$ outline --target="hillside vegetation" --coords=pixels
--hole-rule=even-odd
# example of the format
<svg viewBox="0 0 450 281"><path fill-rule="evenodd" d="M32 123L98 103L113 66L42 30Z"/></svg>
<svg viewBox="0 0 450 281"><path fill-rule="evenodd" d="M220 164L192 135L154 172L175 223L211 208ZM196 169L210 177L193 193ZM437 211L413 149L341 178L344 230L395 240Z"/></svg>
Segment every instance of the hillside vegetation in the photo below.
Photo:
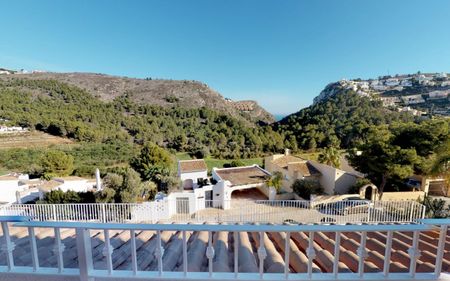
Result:
<svg viewBox="0 0 450 281"><path fill-rule="evenodd" d="M232 116L249 124L257 122L270 123L275 121L272 115L262 108L254 101L233 101L225 98L217 92L213 90L205 84L197 81L187 80L178 80L156 79L149 78L141 79L113 76L101 74L87 73L55 73L45 72L43 73L37 73L10 75L0 75L0 80L8 81L13 79L28 80L54 80L81 89L102 101L109 102L122 96L126 95L132 101L139 104L144 104L165 107L165 108L180 107L188 109L194 109L205 108L224 113ZM242 106L243 103L251 106Z"/></svg>
<svg viewBox="0 0 450 281"><path fill-rule="evenodd" d="M205 107L200 108L166 107L137 103L128 95L119 96L108 102L99 99L82 89L54 80L11 79L0 83L0 117L10 120L10 122L58 136L70 138L80 142L105 143L129 143L142 144L149 141L153 142L172 151L189 152L200 157L211 155L217 158L259 157L268 152L280 151L283 147L283 138L279 133L272 131L271 127L251 125L240 118L236 118L228 114L212 110Z"/></svg>
<svg viewBox="0 0 450 281"><path fill-rule="evenodd" d="M392 111L382 106L381 102L377 100L372 100L358 95L351 91L350 91L330 97L298 112L288 116L274 124L274 129L284 134L287 140L287 144L293 149L301 148L302 149L314 149L319 147L338 146L345 148L350 148L361 142L364 134L370 126L384 124L388 124L399 121L401 122L412 121L413 117L411 114Z"/></svg>

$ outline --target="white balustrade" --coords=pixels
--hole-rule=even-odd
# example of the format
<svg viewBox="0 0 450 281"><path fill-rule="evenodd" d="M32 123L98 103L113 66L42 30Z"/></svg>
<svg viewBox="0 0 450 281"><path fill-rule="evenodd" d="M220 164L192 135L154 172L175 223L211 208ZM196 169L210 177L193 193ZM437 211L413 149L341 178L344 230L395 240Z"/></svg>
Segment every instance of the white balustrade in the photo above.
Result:
<svg viewBox="0 0 450 281"><path fill-rule="evenodd" d="M353 223L403 223L414 222L424 218L424 205L414 201L378 201L372 202L362 201L342 201L327 203L319 203L301 200L286 200L280 201L258 200L254 201L248 200L231 200L225 204L221 202L202 199L192 204L187 200L165 200L158 202L135 203L89 204L13 204L0 208L0 215L13 215L30 216L33 220L44 221L75 221L113 223L136 223L143 222L147 223L164 222L210 222L219 223L223 222L232 223L240 222L279 223L289 222L294 223L334 223L338 224ZM221 209L223 205L231 207L228 209ZM196 209L192 209L194 205Z"/></svg>
<svg viewBox="0 0 450 281"><path fill-rule="evenodd" d="M0 279L10 274L26 272L36 280L45 280L45 276L63 276L78 276L83 281L112 277L128 280L136 279L157 280L165 279L170 280L204 279L217 280L256 280L260 279L281 280L296 280L300 279L323 280L437 280L441 274L447 231L450 224L450 219L432 220L424 220L414 224L385 224L331 225L309 224L301 225L285 224L281 225L265 224L128 224L34 221L22 221L24 217L0 217L2 228L2 249L11 254L13 247L9 230L11 227L27 229L31 248L31 264L14 267L14 255L6 255L7 266L0 266ZM234 271L228 272L214 272L213 262L215 255L213 246L215 234L221 230L231 234L233 238ZM411 258L409 273L390 272L392 240L394 232L413 233L412 242L408 251ZM208 264L205 272L188 272L188 244L187 233L202 231L209 233L205 254ZM259 243L257 254L259 262L259 272L238 272L239 265L248 261L238 259L239 237L240 232L258 233ZM342 232L355 232L360 234L357 269L352 273L339 273L340 240ZM384 267L381 272L364 272L365 260L367 256L366 242L371 232L387 233ZM327 273L313 272L313 264L316 258L315 239L318 232L335 234L334 260L332 269ZM425 231L439 232L439 240L436 252L436 270L426 273L416 271L417 260L420 256L419 247L420 234ZM285 237L284 252L284 269L278 273L265 273L264 262L268 254L265 248L265 234L279 232ZM161 234L166 231L182 233L182 271L164 269L164 249ZM155 231L157 241L155 256L147 256L144 258L155 259L156 271L139 270L136 243L136 233L142 231ZM56 268L39 267L36 228L52 229L55 236L55 253L57 257ZM301 232L309 235L305 252L308 259L306 272L290 272L289 261L291 244L289 242L292 233ZM118 269L113 267L112 258L111 233L121 230L130 233L129 241L122 241L130 244L128 256L131 257L131 269ZM63 246L61 242L61 229L75 230L78 265L76 269L65 268L62 259ZM91 240L93 231L104 232L106 265L104 269L94 268Z"/></svg>

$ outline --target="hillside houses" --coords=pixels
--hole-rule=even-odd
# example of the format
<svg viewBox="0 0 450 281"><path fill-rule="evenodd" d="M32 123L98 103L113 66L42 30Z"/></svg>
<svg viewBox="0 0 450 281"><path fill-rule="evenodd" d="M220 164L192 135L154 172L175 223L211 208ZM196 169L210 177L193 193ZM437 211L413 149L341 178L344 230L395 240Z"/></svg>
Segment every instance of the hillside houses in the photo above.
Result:
<svg viewBox="0 0 450 281"><path fill-rule="evenodd" d="M81 192L85 192L93 190L96 187L97 183L95 179L83 178L74 176L54 178L50 180L30 179L28 174L12 173L0 176L0 202L4 204L19 203L24 203L44 198L45 193L55 190L61 190L65 192L69 191Z"/></svg>
<svg viewBox="0 0 450 281"><path fill-rule="evenodd" d="M402 101L400 97L395 96L393 97L380 97L381 101L383 102L383 106L394 106L398 104Z"/></svg>
<svg viewBox="0 0 450 281"><path fill-rule="evenodd" d="M13 133L24 132L29 131L27 130L29 129L18 126L11 126L9 127L4 125L0 125L0 134L3 133Z"/></svg>
<svg viewBox="0 0 450 281"><path fill-rule="evenodd" d="M421 94L417 95L402 96L401 99L405 105L411 105L415 104L424 103L425 101Z"/></svg>
<svg viewBox="0 0 450 281"><path fill-rule="evenodd" d="M448 98L450 91L450 90L445 90L441 91L433 91L428 93L429 99L444 99Z"/></svg>

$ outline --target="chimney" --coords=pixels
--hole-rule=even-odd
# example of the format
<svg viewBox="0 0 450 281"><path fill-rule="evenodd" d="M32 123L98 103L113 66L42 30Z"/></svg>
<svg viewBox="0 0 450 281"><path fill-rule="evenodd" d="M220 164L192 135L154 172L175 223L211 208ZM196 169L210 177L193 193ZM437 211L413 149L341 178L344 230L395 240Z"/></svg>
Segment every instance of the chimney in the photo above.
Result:
<svg viewBox="0 0 450 281"><path fill-rule="evenodd" d="M284 151L285 156L291 155L290 154L290 149L285 148L285 153Z"/></svg>
<svg viewBox="0 0 450 281"><path fill-rule="evenodd" d="M100 191L102 188L101 183L100 172L98 168L97 168L95 172L96 181L96 185L97 191Z"/></svg>

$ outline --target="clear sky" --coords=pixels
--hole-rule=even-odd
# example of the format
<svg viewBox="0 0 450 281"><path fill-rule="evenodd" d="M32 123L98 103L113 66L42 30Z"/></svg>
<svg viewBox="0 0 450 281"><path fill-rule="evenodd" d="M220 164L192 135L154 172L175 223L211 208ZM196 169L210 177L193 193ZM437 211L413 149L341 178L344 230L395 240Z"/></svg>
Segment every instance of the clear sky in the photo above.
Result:
<svg viewBox="0 0 450 281"><path fill-rule="evenodd" d="M98 72L124 76L198 80L204 82L227 97L234 99L255 99L272 113L283 114L294 112L310 104L327 83L344 78L369 78L387 74L422 72L450 72L450 1L443 0L323 1L206 0L202 1L169 0L153 1L113 1L77 0L69 1L1 0L0 5L0 67L16 69L37 69L68 72Z"/></svg>

